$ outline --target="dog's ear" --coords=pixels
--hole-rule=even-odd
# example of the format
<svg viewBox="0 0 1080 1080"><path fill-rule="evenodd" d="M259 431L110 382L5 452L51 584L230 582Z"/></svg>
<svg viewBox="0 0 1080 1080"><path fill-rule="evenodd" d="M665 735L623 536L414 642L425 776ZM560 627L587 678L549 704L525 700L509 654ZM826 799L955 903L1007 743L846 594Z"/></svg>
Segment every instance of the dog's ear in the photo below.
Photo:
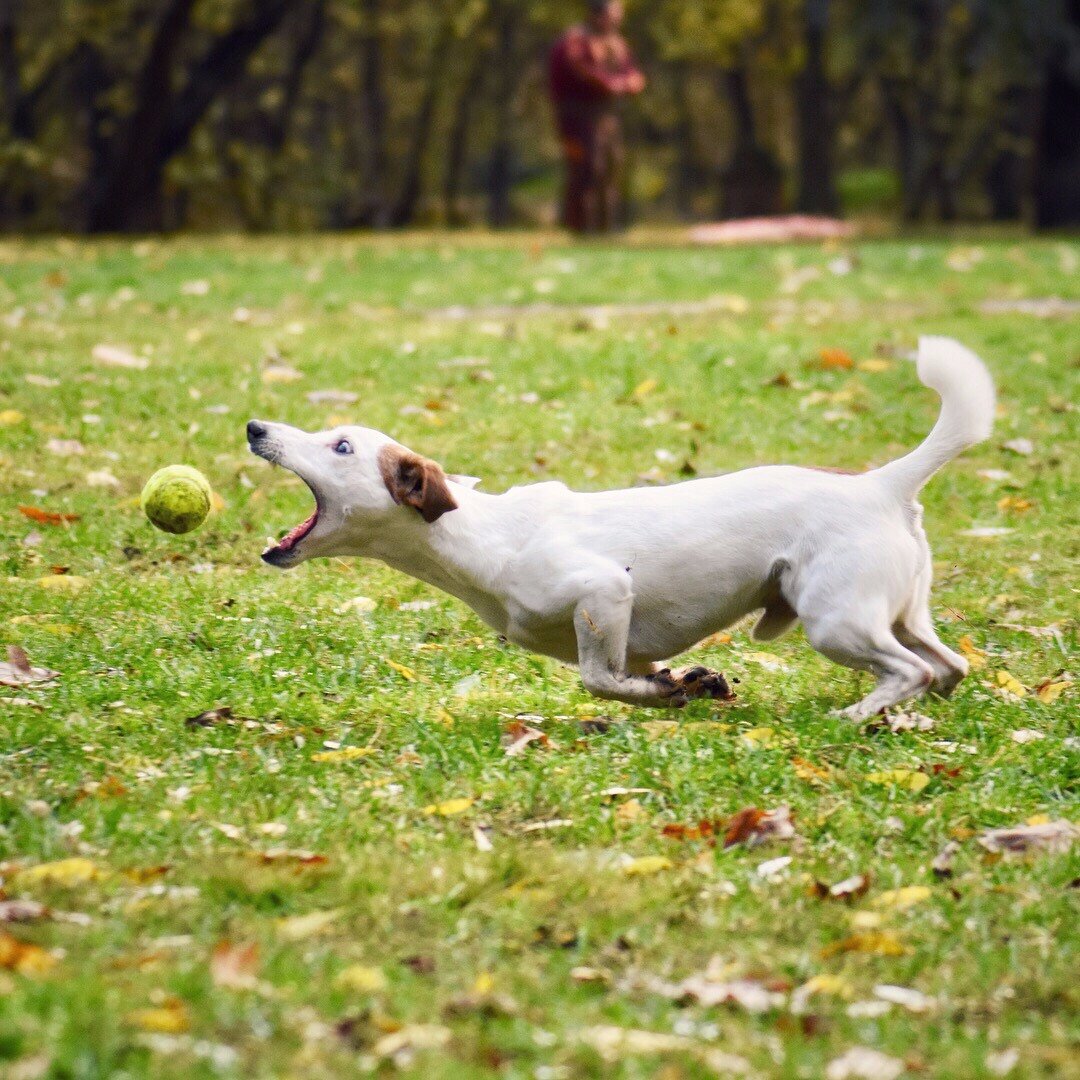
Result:
<svg viewBox="0 0 1080 1080"><path fill-rule="evenodd" d="M449 488L447 476L441 466L431 460L397 446L388 445L379 452L379 465L383 480L391 496L397 504L414 507L428 523L434 522L443 514L455 509L457 505Z"/></svg>

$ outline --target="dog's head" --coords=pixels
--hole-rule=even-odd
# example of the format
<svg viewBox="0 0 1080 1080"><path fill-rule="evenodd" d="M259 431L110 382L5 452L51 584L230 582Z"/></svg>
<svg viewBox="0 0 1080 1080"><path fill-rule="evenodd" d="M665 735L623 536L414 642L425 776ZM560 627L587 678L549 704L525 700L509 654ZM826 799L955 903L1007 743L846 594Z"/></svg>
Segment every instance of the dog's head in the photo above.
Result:
<svg viewBox="0 0 1080 1080"><path fill-rule="evenodd" d="M314 513L261 555L264 561L285 570L314 557L355 554L363 538L394 515L415 514L429 524L457 507L447 476L437 463L412 452L381 432L355 425L312 434L283 424L252 420L247 425L248 444L253 453L296 474L310 489L317 503Z"/></svg>

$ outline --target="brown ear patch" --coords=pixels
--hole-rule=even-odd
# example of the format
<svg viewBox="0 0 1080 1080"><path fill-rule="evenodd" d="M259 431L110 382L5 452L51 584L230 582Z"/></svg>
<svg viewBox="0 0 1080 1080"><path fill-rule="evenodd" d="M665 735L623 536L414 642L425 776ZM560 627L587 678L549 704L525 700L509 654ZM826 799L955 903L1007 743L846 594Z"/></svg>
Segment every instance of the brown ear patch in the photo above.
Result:
<svg viewBox="0 0 1080 1080"><path fill-rule="evenodd" d="M378 452L378 461L383 481L396 504L414 507L428 523L436 521L441 515L457 508L444 471L438 463L395 445L386 445Z"/></svg>

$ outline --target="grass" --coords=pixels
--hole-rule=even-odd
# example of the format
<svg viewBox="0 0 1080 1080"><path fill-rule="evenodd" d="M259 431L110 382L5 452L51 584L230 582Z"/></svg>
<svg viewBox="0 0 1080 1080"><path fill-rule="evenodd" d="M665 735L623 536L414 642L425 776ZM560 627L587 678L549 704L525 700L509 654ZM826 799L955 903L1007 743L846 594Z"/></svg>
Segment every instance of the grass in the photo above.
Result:
<svg viewBox="0 0 1080 1080"><path fill-rule="evenodd" d="M0 874L7 899L37 899L61 914L1 928L0 1071L23 1077L340 1076L394 1065L413 1077L705 1077L743 1060L752 1076L813 1077L854 1046L874 1047L919 1076L979 1076L1067 1076L1078 1048L1077 853L993 859L975 841L983 828L1077 816L1077 684L1045 702L1035 688L1075 668L1077 593L1076 397L1080 348L1075 319L979 311L983 299L1077 298L1075 241L882 241L853 246L709 251L661 243L572 247L551 238L415 237L86 243L62 240L0 244L0 629L59 679L0 693ZM258 562L264 540L308 514L306 489L246 454L242 424L253 415L319 428L345 416L383 430L493 490L551 477L594 490L772 461L859 467L900 454L929 430L936 404L900 357L923 331L956 335L985 355L1000 385L1000 417L993 439L952 464L923 493L936 568L935 613L947 642L966 637L982 662L952 700L920 702L932 731L862 732L829 713L857 696L865 680L814 655L798 633L761 649L741 626L695 655L742 680L737 707L694 705L672 718L591 700L571 670L500 643L463 605L373 563L315 562L283 576ZM136 507L141 483L158 466L186 460L204 470L224 504L199 533L177 538L154 532ZM674 1003L650 983L700 973L714 956L733 977L755 977L785 996L816 978L804 1012ZM663 837L662 826L790 805L800 840L752 849ZM514 714L533 713L551 741L508 758L500 739ZM809 885L868 874L870 892L848 902L818 899ZM928 1012L880 1005L879 984L914 988L937 1002ZM104 366L91 357L96 344L123 346L150 361L144 371ZM724 298L710 314L633 312L632 304ZM929 864L951 838L960 842L952 877L937 878ZM893 769L927 774L923 790L868 779ZM80 516L62 527L27 520L19 505ZM267 357L302 374L293 382L266 381ZM204 728L184 719L222 705L234 714ZM855 368L822 368L820 349L844 350ZM679 1038L618 1043L607 1027ZM308 401L320 389L356 393L355 404ZM370 751L349 760L315 760L338 745ZM1029 692L1009 695L997 673L1009 673ZM628 309L584 314L574 306L611 303ZM1028 455L1002 449L1013 439L1032 440Z"/></svg>

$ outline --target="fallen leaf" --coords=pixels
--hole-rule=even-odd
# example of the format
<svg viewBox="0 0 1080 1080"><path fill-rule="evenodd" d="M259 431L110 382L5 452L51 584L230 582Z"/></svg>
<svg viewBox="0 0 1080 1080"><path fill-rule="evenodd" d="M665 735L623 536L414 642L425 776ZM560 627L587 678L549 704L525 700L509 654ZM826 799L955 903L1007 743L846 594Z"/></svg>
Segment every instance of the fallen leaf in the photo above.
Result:
<svg viewBox="0 0 1080 1080"><path fill-rule="evenodd" d="M781 806L774 810L764 811L754 807L744 808L725 823L724 844L725 849L742 843L751 848L773 840L786 840L794 837L795 831L789 807Z"/></svg>
<svg viewBox="0 0 1080 1080"><path fill-rule="evenodd" d="M459 815L468 810L474 804L475 799L471 797L459 797L427 805L422 809L422 813L427 816L438 816L447 817Z"/></svg>
<svg viewBox="0 0 1080 1080"><path fill-rule="evenodd" d="M286 863L293 864L299 867L313 867L326 865L330 862L327 856L303 849L272 848L267 850L252 853L261 863L269 865L277 863Z"/></svg>
<svg viewBox="0 0 1080 1080"><path fill-rule="evenodd" d="M868 874L858 874L849 877L831 886L816 880L812 887L812 893L821 899L837 899L848 901L863 896L869 889L872 880Z"/></svg>
<svg viewBox="0 0 1080 1080"><path fill-rule="evenodd" d="M491 826L476 824L473 828L473 837L475 845L478 851L485 852L490 852L495 849L490 837L492 832Z"/></svg>
<svg viewBox="0 0 1080 1080"><path fill-rule="evenodd" d="M722 832L724 828L723 822L705 819L693 824L667 823L662 827L661 834L667 838L682 841L688 841L708 839Z"/></svg>
<svg viewBox="0 0 1080 1080"><path fill-rule="evenodd" d="M813 784L823 783L832 780L834 776L833 770L828 765L819 765L799 757L793 757L791 761L795 775L806 782Z"/></svg>
<svg viewBox="0 0 1080 1080"><path fill-rule="evenodd" d="M238 990L250 990L259 984L256 975L258 968L258 946L255 942L239 945L222 939L214 946L210 962L210 971L214 984L219 987Z"/></svg>
<svg viewBox="0 0 1080 1080"><path fill-rule="evenodd" d="M1053 681L1047 680L1040 684L1035 690L1036 697L1042 704L1051 704L1057 700L1071 685L1069 681L1065 680Z"/></svg>
<svg viewBox="0 0 1080 1080"><path fill-rule="evenodd" d="M322 763L339 763L368 757L376 752L372 747L346 747L344 748L318 752L311 755L311 761Z"/></svg>
<svg viewBox="0 0 1080 1080"><path fill-rule="evenodd" d="M998 509L1004 512L1024 513L1034 508L1037 504L1032 500L1011 495L1007 495L999 499L996 505Z"/></svg>
<svg viewBox="0 0 1080 1080"><path fill-rule="evenodd" d="M228 706L219 706L187 718L183 721L186 727L211 727L221 723L228 723L242 718L234 718L232 707Z"/></svg>
<svg viewBox="0 0 1080 1080"><path fill-rule="evenodd" d="M7 649L8 660L0 663L0 685L15 687L50 681L59 677L59 672L44 668L31 666L28 656L23 648L16 645L9 645Z"/></svg>
<svg viewBox="0 0 1080 1080"><path fill-rule="evenodd" d="M283 917L274 920L274 924L280 934L289 940L301 940L315 935L324 931L343 914L343 909L315 910L301 915Z"/></svg>
<svg viewBox="0 0 1080 1080"><path fill-rule="evenodd" d="M905 910L927 899L932 895L932 891L929 887L920 885L912 885L883 892L871 901L872 906L879 908L891 908L897 910Z"/></svg>
<svg viewBox="0 0 1080 1080"><path fill-rule="evenodd" d="M547 748L551 745L550 740L544 732L538 729L527 725L518 719L509 723L504 730L502 739L505 755L509 757L520 755L527 749L529 745L535 743L542 748Z"/></svg>
<svg viewBox="0 0 1080 1080"><path fill-rule="evenodd" d="M893 365L891 361L880 358L871 358L859 362L857 366L859 370L868 373L882 373L891 369Z"/></svg>
<svg viewBox="0 0 1080 1080"><path fill-rule="evenodd" d="M1010 733L1011 739L1020 744L1026 744L1031 742L1044 740L1046 736L1044 732L1034 729L1016 729Z"/></svg>
<svg viewBox="0 0 1080 1080"><path fill-rule="evenodd" d="M634 797L618 805L615 811L614 817L620 824L630 824L649 819L650 815L643 805Z"/></svg>
<svg viewBox="0 0 1080 1080"><path fill-rule="evenodd" d="M770 727L757 727L740 732L740 738L750 745L753 749L768 749L775 748L780 745L780 740L774 728Z"/></svg>
<svg viewBox="0 0 1080 1080"><path fill-rule="evenodd" d="M819 350L817 366L825 370L836 369L848 370L854 366L854 361L848 352L840 348L827 347Z"/></svg>
<svg viewBox="0 0 1080 1080"><path fill-rule="evenodd" d="M389 984L385 974L380 968L367 966L359 964L353 964L343 969L336 977L334 981L336 986L359 993L376 993L386 990Z"/></svg>
<svg viewBox="0 0 1080 1080"><path fill-rule="evenodd" d="M1054 854L1061 854L1068 850L1080 834L1080 829L1065 819L1041 823L987 830L978 839L979 844L992 853L1021 853L1031 851L1043 851Z"/></svg>
<svg viewBox="0 0 1080 1080"><path fill-rule="evenodd" d="M312 391L305 395L308 401L314 404L354 404L360 396L353 392L333 389Z"/></svg>
<svg viewBox="0 0 1080 1080"><path fill-rule="evenodd" d="M13 899L11 900L0 900L0 923L10 923L29 922L48 917L51 910L37 901L26 899Z"/></svg>
<svg viewBox="0 0 1080 1080"><path fill-rule="evenodd" d="M6 932L0 931L0 969L11 970L23 975L36 977L47 974L57 963L56 958L50 953L36 944L25 942Z"/></svg>
<svg viewBox="0 0 1080 1080"><path fill-rule="evenodd" d="M1016 438L1003 444L1004 449L1021 456L1030 456L1034 451L1034 445L1030 439L1024 438Z"/></svg>
<svg viewBox="0 0 1080 1080"><path fill-rule="evenodd" d="M678 732L681 726L678 721L666 720L651 720L642 722L638 727L646 736L647 741L652 742L662 738L674 737Z"/></svg>
<svg viewBox="0 0 1080 1080"><path fill-rule="evenodd" d="M927 774L917 770L905 769L894 769L869 774L865 777L868 782L880 785L897 787L917 793L923 790L930 782L930 778Z"/></svg>
<svg viewBox="0 0 1080 1080"><path fill-rule="evenodd" d="M995 675L996 685L1006 692L1016 697L1023 697L1027 695L1027 690L1025 686L1010 673L1004 670L1000 670Z"/></svg>
<svg viewBox="0 0 1080 1080"><path fill-rule="evenodd" d="M932 871L939 878L951 877L953 873L953 863L960 850L960 844L955 840L950 840L935 857L931 864Z"/></svg>
<svg viewBox="0 0 1080 1080"><path fill-rule="evenodd" d="M103 344L97 344L91 351L91 357L97 363L103 366L117 367L132 370L146 370L149 366L149 359L139 356L124 348Z"/></svg>
<svg viewBox="0 0 1080 1080"><path fill-rule="evenodd" d="M98 880L105 876L104 872L99 866L89 859L81 857L73 857L57 861L39 864L17 872L13 877L21 885L36 884L72 887Z"/></svg>
<svg viewBox="0 0 1080 1080"><path fill-rule="evenodd" d="M784 872L793 863L793 856L783 856L763 862L756 867L756 875L767 880L780 879L784 876Z"/></svg>
<svg viewBox="0 0 1080 1080"><path fill-rule="evenodd" d="M442 1049L449 1043L452 1033L448 1028L433 1024L409 1024L381 1037L372 1046L372 1052L376 1058L392 1059L403 1067L407 1066L416 1052Z"/></svg>
<svg viewBox="0 0 1080 1080"><path fill-rule="evenodd" d="M632 877L653 875L673 867L671 860L663 856L652 855L635 858L623 864L621 868L624 875Z"/></svg>
<svg viewBox="0 0 1080 1080"><path fill-rule="evenodd" d="M85 477L85 481L89 487L97 487L116 488L120 486L120 481L107 469L89 471Z"/></svg>
<svg viewBox="0 0 1080 1080"><path fill-rule="evenodd" d="M417 681L416 673L410 668L405 665L396 662L390 659L385 660L386 664L403 677L406 681L413 682Z"/></svg>
<svg viewBox="0 0 1080 1080"><path fill-rule="evenodd" d="M655 390L659 385L658 380L654 378L649 377L640 382L633 390L631 396L635 401L641 401Z"/></svg>
<svg viewBox="0 0 1080 1080"><path fill-rule="evenodd" d="M133 1010L125 1016L125 1021L130 1025L149 1032L164 1034L183 1034L190 1029L190 1016L186 1005L178 999L172 998L162 1005L157 1007Z"/></svg>
<svg viewBox="0 0 1080 1080"><path fill-rule="evenodd" d="M933 1011L937 1006L936 999L913 989L890 984L879 984L873 988L874 995L879 999L902 1007L913 1013L923 1013Z"/></svg>
<svg viewBox="0 0 1080 1080"><path fill-rule="evenodd" d="M261 375L263 383L268 385L294 382L304 378L303 373L288 364L280 363L271 363L264 368Z"/></svg>
<svg viewBox="0 0 1080 1080"><path fill-rule="evenodd" d="M770 988L759 981L754 979L716 980L707 972L691 976L677 983L653 986L666 996L677 1001L693 1002L705 1007L714 1007L727 1004L735 1005L752 1014L759 1014L781 1007L785 1002L785 995Z"/></svg>
<svg viewBox="0 0 1080 1080"><path fill-rule="evenodd" d="M45 590L64 592L78 592L90 584L89 578L76 575L63 573L63 574L54 573L40 577L36 583Z"/></svg>
<svg viewBox="0 0 1080 1080"><path fill-rule="evenodd" d="M20 423L25 419L24 414L15 409L5 409L0 411L0 426L10 426Z"/></svg>
<svg viewBox="0 0 1080 1080"><path fill-rule="evenodd" d="M985 666L987 662L985 651L977 647L974 643L970 635L963 635L958 642L958 649L968 661L972 668L980 668Z"/></svg>
<svg viewBox="0 0 1080 1080"><path fill-rule="evenodd" d="M34 506L20 505L16 508L22 515L38 523L55 526L62 525L80 520L81 515L76 513L68 513L49 511Z"/></svg>
<svg viewBox="0 0 1080 1080"><path fill-rule="evenodd" d="M910 951L895 934L887 931L868 931L870 932L855 933L844 939L831 943L820 950L820 956L824 959L847 953L866 953L887 956L904 956Z"/></svg>
<svg viewBox="0 0 1080 1080"><path fill-rule="evenodd" d="M897 1080L907 1069L904 1061L887 1055L875 1049L866 1047L853 1047L840 1057L835 1058L828 1063L825 1073L826 1080Z"/></svg>
<svg viewBox="0 0 1080 1080"><path fill-rule="evenodd" d="M892 733L901 733L907 731L925 731L932 730L935 722L929 717L913 711L900 711L875 718L867 727L871 730L887 730Z"/></svg>

